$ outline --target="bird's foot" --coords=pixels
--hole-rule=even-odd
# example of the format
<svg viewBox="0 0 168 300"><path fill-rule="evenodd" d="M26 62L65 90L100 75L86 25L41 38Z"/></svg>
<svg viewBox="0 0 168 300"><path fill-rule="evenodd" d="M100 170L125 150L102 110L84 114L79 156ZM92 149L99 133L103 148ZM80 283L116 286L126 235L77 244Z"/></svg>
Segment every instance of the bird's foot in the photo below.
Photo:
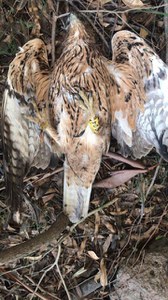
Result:
<svg viewBox="0 0 168 300"><path fill-rule="evenodd" d="M89 116L89 120L88 123L92 131L96 134L97 134L100 128L99 119L96 115L94 111L93 97L91 93L87 94L81 90L80 89L78 93L80 97L80 99L78 101L79 104L82 109L88 112Z"/></svg>

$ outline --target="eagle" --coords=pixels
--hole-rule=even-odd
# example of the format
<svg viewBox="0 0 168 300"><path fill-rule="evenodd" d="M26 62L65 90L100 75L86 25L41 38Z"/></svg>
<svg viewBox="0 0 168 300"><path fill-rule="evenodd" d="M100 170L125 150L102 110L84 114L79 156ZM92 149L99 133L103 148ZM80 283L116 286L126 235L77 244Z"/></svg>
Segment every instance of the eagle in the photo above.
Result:
<svg viewBox="0 0 168 300"><path fill-rule="evenodd" d="M41 39L35 39L28 42L24 45L9 66L6 88L4 94L2 123L5 177L12 223L21 223L21 207L23 196L23 179L33 166L44 169L51 165L55 166L60 155L64 156L63 210L73 224L87 215L93 182L100 167L102 157L109 149L111 134L115 137L121 149L122 154L126 156L131 155L136 159L146 155L154 147L164 159L168 160L167 150L168 140L168 134L167 67L154 51L150 48L142 38L127 30L117 32L112 39L112 60L105 58L96 48L96 44L83 23L75 15L70 14L68 30L62 46L62 53L55 62L52 70L49 65L46 46Z"/></svg>
<svg viewBox="0 0 168 300"><path fill-rule="evenodd" d="M54 161L56 165L59 154L64 156L63 210L68 216L71 222L76 222L81 218L86 216L88 212L90 197L93 183L100 166L102 155L107 152L110 144L111 126L111 120L110 97L113 80L106 65L106 59L96 50L95 43L87 31L84 25L75 15L71 13L67 34L62 46L63 50L52 70L49 66L46 47L43 41L37 38L29 41L23 46L9 66L6 88L4 93L2 121L4 164L8 201L11 213L10 223L21 223L21 207L23 196L23 179L32 167L46 169Z"/></svg>

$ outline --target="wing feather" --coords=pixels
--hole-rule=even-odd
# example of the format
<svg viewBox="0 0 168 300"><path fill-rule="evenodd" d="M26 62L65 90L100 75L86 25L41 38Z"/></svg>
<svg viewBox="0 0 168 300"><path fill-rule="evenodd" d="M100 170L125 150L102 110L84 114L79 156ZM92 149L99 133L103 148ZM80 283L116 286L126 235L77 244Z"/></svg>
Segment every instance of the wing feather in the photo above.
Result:
<svg viewBox="0 0 168 300"><path fill-rule="evenodd" d="M144 40L133 33L128 31L120 31L114 35L112 42L113 56L112 61L109 65L109 69L115 80L118 90L118 94L114 93L114 101L112 98L111 105L113 112L113 118L112 133L117 139L120 144L122 149L125 154L132 152L132 155L138 158L148 153L153 146L166 159L168 159L167 151L168 139L167 141L168 105L168 101L167 97L168 91L168 71L167 67L159 57L147 44ZM132 135L129 133L131 129Z"/></svg>
<svg viewBox="0 0 168 300"><path fill-rule="evenodd" d="M52 154L52 147L50 139L46 134L42 134L40 125L32 120L35 119L35 112L31 104L32 98L44 113L47 105L50 76L47 58L47 53L45 44L39 39L35 39L26 43L10 64L7 79L6 89L5 90L3 99L2 118L2 134L4 158L4 163L5 169L7 190L9 201L9 205L11 208L13 221L17 223L19 222L19 212L22 198L23 180L25 176L32 166L36 166L38 168L45 168L49 165ZM47 119L47 112L45 115Z"/></svg>

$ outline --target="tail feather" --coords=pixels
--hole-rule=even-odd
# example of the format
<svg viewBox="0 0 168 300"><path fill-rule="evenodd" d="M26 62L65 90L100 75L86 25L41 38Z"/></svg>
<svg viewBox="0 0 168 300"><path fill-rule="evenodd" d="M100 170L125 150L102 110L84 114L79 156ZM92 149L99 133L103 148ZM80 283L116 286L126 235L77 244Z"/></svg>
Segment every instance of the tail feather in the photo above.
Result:
<svg viewBox="0 0 168 300"><path fill-rule="evenodd" d="M168 130L164 130L162 134L158 140L159 145L158 152L163 159L167 161L168 161Z"/></svg>
<svg viewBox="0 0 168 300"><path fill-rule="evenodd" d="M74 175L72 179L72 176L70 182L69 179L69 170L70 168L65 161L64 166L64 192L63 207L65 214L67 214L71 222L74 223L78 222L81 218L86 217L88 213L90 197L92 188L92 184L86 188L75 174Z"/></svg>

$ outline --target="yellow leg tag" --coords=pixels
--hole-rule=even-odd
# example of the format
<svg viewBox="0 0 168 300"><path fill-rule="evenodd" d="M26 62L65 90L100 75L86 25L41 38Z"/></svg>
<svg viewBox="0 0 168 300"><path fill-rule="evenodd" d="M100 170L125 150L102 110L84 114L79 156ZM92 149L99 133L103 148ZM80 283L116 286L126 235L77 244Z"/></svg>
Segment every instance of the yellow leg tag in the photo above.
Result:
<svg viewBox="0 0 168 300"><path fill-rule="evenodd" d="M95 117L89 120L89 125L92 131L96 134L97 134L100 128L99 120L98 117Z"/></svg>

